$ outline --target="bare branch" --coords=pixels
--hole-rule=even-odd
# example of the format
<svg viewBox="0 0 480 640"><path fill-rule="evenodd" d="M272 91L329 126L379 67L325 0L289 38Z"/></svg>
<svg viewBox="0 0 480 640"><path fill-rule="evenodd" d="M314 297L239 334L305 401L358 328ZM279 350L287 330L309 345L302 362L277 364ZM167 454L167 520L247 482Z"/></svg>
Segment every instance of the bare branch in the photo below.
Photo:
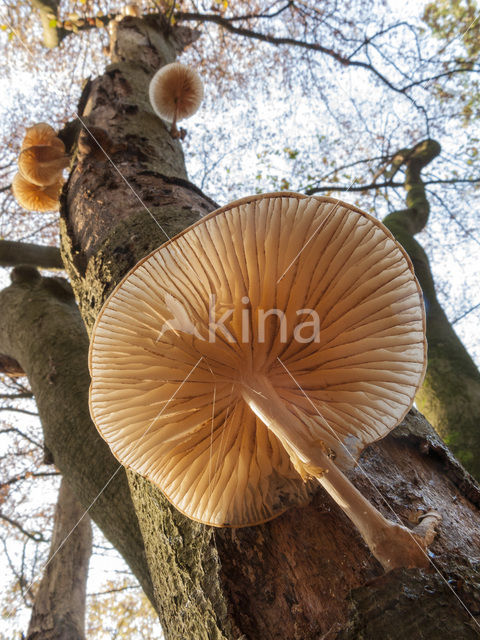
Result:
<svg viewBox="0 0 480 640"><path fill-rule="evenodd" d="M41 532L30 532L24 529L21 524L0 512L0 519L3 520L18 529L22 534L26 536L30 539L36 542L49 542L46 540Z"/></svg>
<svg viewBox="0 0 480 640"><path fill-rule="evenodd" d="M353 56L370 43L377 36L387 32L403 23L396 24L368 38L349 55L344 55L333 49L314 42L310 42L289 37L280 37L261 33L245 27L235 26L233 22L259 17L269 17L261 15L247 15L228 18L221 15L195 12L185 12L179 11L174 14L175 21L191 21L215 23L234 34L269 43L276 46L287 45L322 53L332 58L342 65L362 68L372 73L390 89L405 96L418 110L423 112L426 120L428 136L428 119L424 108L416 102L414 98L407 93L408 89L418 85L424 84L447 75L451 76L460 72L472 71L471 67L461 66L429 78L424 78L400 87L395 85L381 72L377 69L369 58L368 51L363 51L369 61L354 60ZM282 12L289 7L290 3L282 8ZM471 65L467 61L463 64Z"/></svg>
<svg viewBox="0 0 480 640"><path fill-rule="evenodd" d="M464 318L468 315L475 310L480 307L480 303L478 303L465 312L463 313L452 321L452 324L454 324L458 322Z"/></svg>
<svg viewBox="0 0 480 640"><path fill-rule="evenodd" d="M315 193L336 191L343 192L349 191L356 192L361 192L374 189L387 188L396 188L405 186L403 182L385 181L387 182L379 183L374 182L362 185L362 184L350 186L351 185L338 185L334 184L330 185L323 185L306 189L305 192L308 195L314 195ZM458 184L463 183L480 184L480 176L479 178L465 179L456 178L448 179L439 179L425 180L423 185L442 184Z"/></svg>
<svg viewBox="0 0 480 640"><path fill-rule="evenodd" d="M391 89L397 92L403 93L403 91L394 86L391 82L372 65L362 61L350 59L332 49L316 43L303 41L288 37L278 37L271 35L259 33L243 27L238 27L232 24L231 20L222 16L215 14L205 14L190 12L176 12L174 15L176 21L192 21L216 23L232 33L265 42L278 46L283 45L294 46L326 54L331 57L344 66L354 66L363 68L372 72L387 86Z"/></svg>
<svg viewBox="0 0 480 640"><path fill-rule="evenodd" d="M447 205L442 197L438 194L431 190L428 190L429 194L440 204L447 213L449 217L461 230L464 234L472 239L476 244L480 245L480 242L473 234L457 217L451 210Z"/></svg>
<svg viewBox="0 0 480 640"><path fill-rule="evenodd" d="M25 439L36 447L43 448L43 445L24 433L19 429L15 427L7 427L9 428L2 429L0 432L2 434L11 433L15 433L21 437ZM23 456L23 453L18 454Z"/></svg>
<svg viewBox="0 0 480 640"><path fill-rule="evenodd" d="M472 69L471 66L455 68L433 76L415 81L414 81L403 87L403 91L407 91L413 87L431 83L441 78L445 77L449 77L457 73L463 73L467 72L476 73L480 73L480 70Z"/></svg>
<svg viewBox="0 0 480 640"><path fill-rule="evenodd" d="M0 406L0 411L15 412L21 413L27 415L38 417L38 413L29 411L27 410L12 406Z"/></svg>
<svg viewBox="0 0 480 640"><path fill-rule="evenodd" d="M256 19L266 19L275 17L279 15L286 10L294 5L294 1L289 0L289 2L279 9L273 13L259 13L247 14L240 16L234 16L230 18L226 18L227 21L231 23L236 22L243 20Z"/></svg>
<svg viewBox="0 0 480 640"><path fill-rule="evenodd" d="M140 589L140 585L128 585L126 586L117 588L113 588L105 591L92 593L88 593L86 597L95 597L105 595L109 595L109 594L122 592L128 590L136 590Z"/></svg>
<svg viewBox="0 0 480 640"><path fill-rule="evenodd" d="M13 477L6 481L0 483L0 486L10 486L19 482L32 478L36 478L55 477L61 474L58 472L40 472L36 473L32 472L26 472L26 473Z"/></svg>

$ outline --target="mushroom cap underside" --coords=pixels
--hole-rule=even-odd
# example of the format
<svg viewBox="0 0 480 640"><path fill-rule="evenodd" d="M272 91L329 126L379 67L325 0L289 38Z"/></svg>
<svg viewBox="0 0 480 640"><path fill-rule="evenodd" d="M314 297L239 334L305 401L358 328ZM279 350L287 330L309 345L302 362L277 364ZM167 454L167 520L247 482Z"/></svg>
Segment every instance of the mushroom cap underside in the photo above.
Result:
<svg viewBox="0 0 480 640"><path fill-rule="evenodd" d="M174 120L176 111L176 119L180 120L192 116L198 109L203 98L203 83L198 73L192 68L177 62L162 66L154 75L149 86L149 94L151 105L158 116L170 122Z"/></svg>
<svg viewBox="0 0 480 640"><path fill-rule="evenodd" d="M46 123L38 123L28 128L27 128L21 147L21 151L30 147L39 146L48 146L53 147L59 151L59 153L65 153L65 145L58 137L54 128L50 125Z"/></svg>
<svg viewBox="0 0 480 640"><path fill-rule="evenodd" d="M18 161L18 167L20 172L25 179L34 184L41 186L47 186L61 181L63 169L69 164L69 158L61 151L56 147L42 145L27 148L21 151Z"/></svg>
<svg viewBox="0 0 480 640"><path fill-rule="evenodd" d="M146 257L123 279L106 302L94 327L89 360L92 377L90 404L93 420L119 461L153 481L179 510L197 521L218 526L251 525L271 519L290 506L306 501L313 487L299 476L284 446L243 401L238 387L259 371L267 377L290 410L301 418L313 446L325 446L335 453L338 466L349 467L366 445L386 435L405 416L424 377L426 357L425 322L421 292L407 255L380 222L352 206L333 199L281 193L243 199L209 215ZM319 336L314 335L316 313L319 321Z"/></svg>
<svg viewBox="0 0 480 640"><path fill-rule="evenodd" d="M56 211L59 207L59 195L64 181L60 178L53 184L46 186L35 185L24 178L20 173L16 173L12 182L12 188L13 194L18 204L27 210L43 212L46 211Z"/></svg>

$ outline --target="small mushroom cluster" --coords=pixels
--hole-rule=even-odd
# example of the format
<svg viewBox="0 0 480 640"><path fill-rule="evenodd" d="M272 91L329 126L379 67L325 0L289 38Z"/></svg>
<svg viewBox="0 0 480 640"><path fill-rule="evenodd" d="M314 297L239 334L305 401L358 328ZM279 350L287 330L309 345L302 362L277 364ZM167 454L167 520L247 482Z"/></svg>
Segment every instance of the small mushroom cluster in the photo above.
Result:
<svg viewBox="0 0 480 640"><path fill-rule="evenodd" d="M21 148L18 163L18 173L13 177L12 188L14 196L19 205L30 211L54 211L59 209L59 196L63 183L62 171L69 163L69 158L65 151L65 146L51 126L45 123L39 123L27 129Z"/></svg>
<svg viewBox="0 0 480 640"><path fill-rule="evenodd" d="M150 102L155 112L159 117L172 123L170 132L173 138L179 138L184 139L186 132L182 127L179 131L176 125L177 121L192 116L198 109L203 98L203 84L197 72L188 66L175 62L161 67L155 74L150 82L149 91Z"/></svg>

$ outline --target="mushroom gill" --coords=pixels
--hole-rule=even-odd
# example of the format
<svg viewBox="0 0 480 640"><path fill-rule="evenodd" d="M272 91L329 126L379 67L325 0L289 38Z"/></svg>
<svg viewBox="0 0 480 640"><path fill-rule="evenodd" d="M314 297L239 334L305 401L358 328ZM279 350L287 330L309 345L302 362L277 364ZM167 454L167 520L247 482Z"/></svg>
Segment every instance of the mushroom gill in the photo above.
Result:
<svg viewBox="0 0 480 640"><path fill-rule="evenodd" d="M267 521L293 505L306 502L316 478L351 519L374 554L387 570L397 566L424 566L428 561L425 551L440 516L431 513L416 532L391 522L366 500L342 472L354 463L365 446L389 434L410 408L426 367L425 321L421 291L405 251L379 221L354 207L336 200L281 193L246 198L213 212L146 257L123 279L106 302L95 324L90 351L91 388L90 403L94 423L120 461L154 482L178 509L195 520L217 526L245 526Z"/></svg>

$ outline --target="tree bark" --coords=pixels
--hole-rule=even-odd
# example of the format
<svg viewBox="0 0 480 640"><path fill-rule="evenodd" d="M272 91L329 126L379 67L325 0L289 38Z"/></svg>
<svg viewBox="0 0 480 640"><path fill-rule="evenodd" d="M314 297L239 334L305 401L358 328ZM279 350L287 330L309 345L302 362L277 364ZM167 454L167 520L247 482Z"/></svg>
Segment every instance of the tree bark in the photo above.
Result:
<svg viewBox="0 0 480 640"><path fill-rule="evenodd" d="M88 393L90 379L88 371L88 338L70 287L62 278L43 278L34 267L21 266L11 272L12 285L0 292L0 352L14 358L26 373L36 400L44 434L45 445L53 456L54 463L67 479L78 500L121 553L140 582L147 595L152 599L152 588L142 538L131 499L125 473L100 437L89 416Z"/></svg>
<svg viewBox="0 0 480 640"><path fill-rule="evenodd" d="M335 638L405 638L405 630L418 629L424 638L477 638L479 608L475 588L480 579L478 567L471 562L480 545L479 489L451 456L423 418L413 411L400 428L364 453L359 467L349 475L354 483L388 517L393 517L378 493L385 497L404 524L415 521L419 513L435 508L444 516L439 536L431 547L437 570L397 570L385 575L348 520L321 490L309 505L291 510L268 524L236 530L208 528L189 520L171 506L156 487L133 472L127 471L131 493L144 541L153 584L156 607L169 640L249 639L253 640ZM136 192L138 199L111 163L80 152L64 194L61 211L62 253L88 330L109 293L136 262L167 239L163 229L171 236L214 207L212 202L188 182L178 141L172 139L163 123L155 117L148 103L148 81L157 67L173 60L176 51L175 32L156 20L126 19L119 23L113 65L87 89L82 116L90 124L103 128L119 150L111 159ZM467 605L468 613L459 602L457 595Z"/></svg>
<svg viewBox="0 0 480 640"><path fill-rule="evenodd" d="M18 242L6 240L0 240L0 266L5 267L16 266L22 264L32 265L44 269L63 269L63 264L59 249L52 246L45 246L28 243Z"/></svg>
<svg viewBox="0 0 480 640"><path fill-rule="evenodd" d="M414 236L422 230L427 223L430 209L420 171L440 153L440 145L432 140L427 140L410 150L404 150L397 155L397 170L404 162L407 167L405 186L407 193L407 208L389 214L383 221L410 256L424 295L427 322L428 366L424 382L416 397L417 405L469 472L480 480L480 372L455 332L438 300L428 258L425 252Z"/></svg>
<svg viewBox="0 0 480 640"><path fill-rule="evenodd" d="M90 519L69 488L66 481L62 479L58 496L48 562L37 590L27 635L27 640L85 640L85 612L87 576L92 547L92 533Z"/></svg>

